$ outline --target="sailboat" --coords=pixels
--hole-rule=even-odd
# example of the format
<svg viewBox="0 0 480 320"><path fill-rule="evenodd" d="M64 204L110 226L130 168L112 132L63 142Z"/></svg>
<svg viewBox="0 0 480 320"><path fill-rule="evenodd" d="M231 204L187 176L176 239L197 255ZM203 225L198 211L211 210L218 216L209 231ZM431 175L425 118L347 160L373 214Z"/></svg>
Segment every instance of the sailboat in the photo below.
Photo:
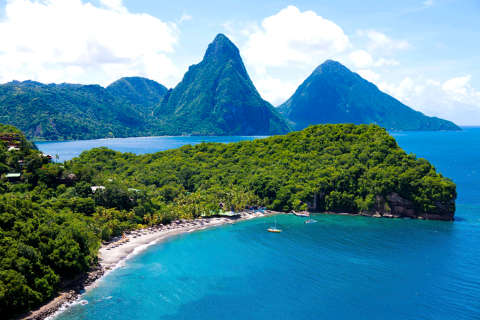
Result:
<svg viewBox="0 0 480 320"><path fill-rule="evenodd" d="M282 232L282 230L277 228L276 217L274 217L275 225L274 227L271 227L266 230L269 232L278 233Z"/></svg>

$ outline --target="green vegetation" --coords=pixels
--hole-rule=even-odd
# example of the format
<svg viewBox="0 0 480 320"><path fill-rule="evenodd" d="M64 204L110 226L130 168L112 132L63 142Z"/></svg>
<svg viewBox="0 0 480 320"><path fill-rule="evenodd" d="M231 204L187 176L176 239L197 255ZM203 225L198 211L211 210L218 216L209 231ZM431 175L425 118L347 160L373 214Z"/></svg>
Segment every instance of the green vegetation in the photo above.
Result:
<svg viewBox="0 0 480 320"><path fill-rule="evenodd" d="M288 133L290 129L283 118L277 113L274 107L261 98L250 78L240 56L238 48L223 34L219 34L209 46L202 61L198 64L191 66L181 82L171 91L167 93L160 106L156 109L155 114L159 119L159 123L169 134L178 135L186 134L205 135L266 135Z"/></svg>
<svg viewBox="0 0 480 320"><path fill-rule="evenodd" d="M28 142L20 131L10 126L0 125L0 173L2 177L0 181L0 312L3 318L9 318L13 313L27 310L42 303L48 298L52 297L62 279L71 277L87 270L95 260L99 243L94 226L93 219L81 214L77 215L70 209L62 208L60 196L66 189L65 185L59 185L62 179L66 181L65 177L61 175L62 169L60 165L54 165ZM8 181L4 175L12 172L21 173L20 180Z"/></svg>
<svg viewBox="0 0 480 320"><path fill-rule="evenodd" d="M152 85L148 79L138 78L123 78L106 88L96 85L51 84L47 85L31 81L19 82L15 81L0 86L0 122L12 124L24 131L28 138L39 140L56 140L89 139L109 137L122 137L144 135L151 135L157 132L149 124L150 115L154 104L159 102L167 90L157 83ZM149 98L140 98L148 93Z"/></svg>
<svg viewBox="0 0 480 320"><path fill-rule="evenodd" d="M437 173L432 165L427 161L405 153L385 130L375 125L322 125L310 127L302 131L258 140L227 144L206 143L147 155L124 154L102 148L83 153L80 157L65 164L74 171L91 170L92 183L104 185L107 181L121 181L124 185L144 191L146 198L156 203L159 209L173 201L174 207L166 211L177 210L181 217L198 217L197 211L182 211L174 201L188 199L215 206L223 196L222 190L233 190L252 201L265 205L272 209L284 211L304 209L315 206L315 210L353 213L374 211L377 196L386 197L394 193L413 203L417 216L426 213L445 211L440 206L448 206L447 214L452 215L454 211L455 184Z"/></svg>
<svg viewBox="0 0 480 320"><path fill-rule="evenodd" d="M61 164L54 164L32 147L18 130L9 126L0 126L0 314L5 317L36 307L53 296L63 282L87 271L95 262L100 242L121 235L123 231L179 219L218 214L221 202L229 209L240 210L251 205L265 205L271 209L287 211L293 209L299 210L311 207L315 210L371 214L378 210L378 198L387 199L380 210L389 211L388 195L395 193L413 203L417 215L443 212L448 220L453 217L456 193L454 183L438 174L427 161L405 153L385 130L375 125L320 125L283 136L275 136L265 139L227 144L207 143L146 155L121 153L101 148L82 153L80 157ZM21 178L7 180L5 173L21 172ZM104 186L93 193L91 186Z"/></svg>
<svg viewBox="0 0 480 320"><path fill-rule="evenodd" d="M23 130L29 139L42 140L67 140L138 136L167 135L260 135L282 134L291 131L286 122L269 103L262 99L248 76L237 48L224 35L219 35L209 47L202 63L190 67L183 80L172 90L168 90L163 86L154 81L138 77L121 78L105 88L97 85L53 84L43 84L31 81L20 82L16 81L0 85L0 122L14 125Z"/></svg>
<svg viewBox="0 0 480 320"><path fill-rule="evenodd" d="M291 98L279 107L279 111L288 119L296 130L300 130L310 125L316 124L331 123L377 124L389 130L461 130L452 122L434 117L429 117L408 107L389 95L382 92L373 84L365 80L336 61L328 60L317 68L298 88Z"/></svg>

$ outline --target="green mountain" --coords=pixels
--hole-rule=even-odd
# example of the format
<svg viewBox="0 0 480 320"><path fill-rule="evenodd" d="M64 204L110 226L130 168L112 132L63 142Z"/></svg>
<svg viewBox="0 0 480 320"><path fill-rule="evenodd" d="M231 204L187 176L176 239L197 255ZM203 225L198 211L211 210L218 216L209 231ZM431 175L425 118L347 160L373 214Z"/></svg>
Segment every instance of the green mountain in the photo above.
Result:
<svg viewBox="0 0 480 320"><path fill-rule="evenodd" d="M153 108L152 104L159 103L159 97L165 90L160 84L154 85L145 79L135 78L135 82L129 79L122 79L106 89L98 85L52 84L48 85L31 81L20 82L16 81L0 85L0 122L11 124L16 126L26 133L28 138L43 140L89 139L109 137L123 137L149 134L147 116ZM142 97L146 91L155 92L156 96L150 93L148 98Z"/></svg>
<svg viewBox="0 0 480 320"><path fill-rule="evenodd" d="M168 92L155 114L160 120L161 127L169 134L222 135L258 135L281 134L290 131L289 127L272 105L262 99L249 77L239 53L238 49L224 34L219 34L209 46L202 61L198 64L191 66L181 82L172 90Z"/></svg>
<svg viewBox="0 0 480 320"><path fill-rule="evenodd" d="M389 95L381 91L372 83L364 79L336 61L328 60L315 69L313 73L301 84L292 97L279 107L279 111L289 120L294 128L298 130L313 124L332 123L377 124L390 130L460 130L460 128L452 122L434 117L429 117L410 108Z"/></svg>
<svg viewBox="0 0 480 320"><path fill-rule="evenodd" d="M433 117L428 117L408 107L392 97L382 92L374 85L349 70L338 62L328 61L318 67L297 90L291 98L277 109L262 99L249 77L237 48L226 36L219 34L209 46L201 63L191 66L180 83L173 89L169 90L155 81L139 77L121 78L105 88L98 85L58 84L44 84L32 81L15 81L0 85L0 122L14 125L22 130L28 138L38 140L60 140L159 135L267 135L288 133L292 128L299 130L312 124L325 123L374 123L391 130L459 130L460 128L451 122Z"/></svg>
<svg viewBox="0 0 480 320"><path fill-rule="evenodd" d="M106 89L109 93L117 98L122 100L122 102L138 107L140 112L146 112L150 114L154 107L160 103L168 90L166 87L150 79L139 77L124 77L110 84Z"/></svg>
<svg viewBox="0 0 480 320"><path fill-rule="evenodd" d="M220 34L209 46L202 62L189 68L182 81L173 90L169 90L155 81L139 77L131 77L121 78L105 88L98 85L46 84L30 81L21 82L15 81L0 86L0 121L17 126L31 139L42 140L93 139L97 138L158 135L260 135L281 134L291 131L286 122L273 106L261 98L248 75L237 48L228 38Z"/></svg>

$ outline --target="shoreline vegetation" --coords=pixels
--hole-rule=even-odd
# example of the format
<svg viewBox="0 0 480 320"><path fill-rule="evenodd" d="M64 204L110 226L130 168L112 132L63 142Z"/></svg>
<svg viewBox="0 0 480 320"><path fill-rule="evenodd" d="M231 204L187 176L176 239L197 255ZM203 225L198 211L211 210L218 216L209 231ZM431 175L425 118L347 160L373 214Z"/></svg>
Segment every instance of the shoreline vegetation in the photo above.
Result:
<svg viewBox="0 0 480 320"><path fill-rule="evenodd" d="M117 237L107 242L103 243L98 252L98 264L94 265L90 271L65 285L56 297L46 303L39 308L31 311L16 318L26 320L42 320L55 316L64 311L76 301L80 298L82 294L95 287L100 280L110 272L117 268L122 266L125 262L148 247L159 243L175 236L212 228L260 217L264 217L275 214L283 214L279 212L269 211L254 211L248 211L240 212L237 217L218 217L200 218L192 220L176 220L167 225L162 225L154 226L144 229L129 231L124 233L125 237Z"/></svg>
<svg viewBox="0 0 480 320"><path fill-rule="evenodd" d="M77 158L61 163L52 163L52 157L41 153L14 127L0 125L0 312L6 319L39 307L54 297L65 284L79 278L98 264L98 254L101 244L125 233L182 220L196 221L199 217L209 217L261 207L278 212L304 211L358 214L379 217L404 217L424 219L453 220L455 210L456 186L451 180L442 176L427 160L405 153L385 129L375 125L338 124L334 125L319 125L285 135L226 144L218 143L205 143L144 155L116 152L103 147L84 152Z"/></svg>

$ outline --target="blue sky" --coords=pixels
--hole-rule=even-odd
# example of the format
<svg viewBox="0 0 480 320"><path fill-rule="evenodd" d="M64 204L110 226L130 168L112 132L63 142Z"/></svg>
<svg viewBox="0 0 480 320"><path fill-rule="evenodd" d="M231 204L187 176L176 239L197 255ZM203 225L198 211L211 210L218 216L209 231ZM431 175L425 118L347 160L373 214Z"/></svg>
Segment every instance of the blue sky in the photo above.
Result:
<svg viewBox="0 0 480 320"><path fill-rule="evenodd" d="M456 1L452 0L361 1L345 0L335 1L317 0L292 1L256 0L229 1L67 0L0 0L0 82L31 79L46 82L109 83L122 76L140 75L154 79L169 87L175 86L189 66L200 61L207 46L218 32L225 33L237 44L254 83L264 98L276 105L286 100L315 67L328 58L336 59L410 106L427 114L446 118L464 125L480 125L480 18L480 2L475 0Z"/></svg>

